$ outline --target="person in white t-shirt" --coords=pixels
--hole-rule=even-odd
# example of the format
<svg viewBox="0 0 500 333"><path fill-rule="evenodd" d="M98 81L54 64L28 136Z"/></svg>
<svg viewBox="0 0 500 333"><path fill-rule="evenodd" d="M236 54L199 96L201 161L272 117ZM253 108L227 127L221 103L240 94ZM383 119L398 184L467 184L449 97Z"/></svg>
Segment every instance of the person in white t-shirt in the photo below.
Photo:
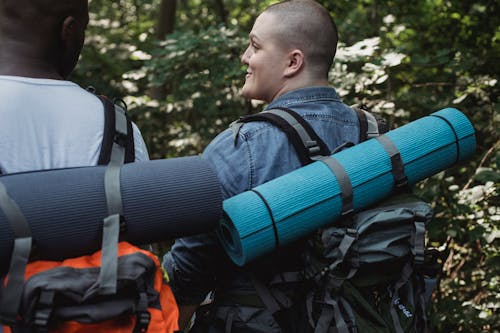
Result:
<svg viewBox="0 0 500 333"><path fill-rule="evenodd" d="M0 173L8 173L68 167L91 166L97 164L101 148L104 129L104 107L102 102L94 95L67 79L77 63L84 41L86 27L89 21L88 0L0 0ZM133 123L133 130L136 162L149 159L145 143L138 128Z"/></svg>

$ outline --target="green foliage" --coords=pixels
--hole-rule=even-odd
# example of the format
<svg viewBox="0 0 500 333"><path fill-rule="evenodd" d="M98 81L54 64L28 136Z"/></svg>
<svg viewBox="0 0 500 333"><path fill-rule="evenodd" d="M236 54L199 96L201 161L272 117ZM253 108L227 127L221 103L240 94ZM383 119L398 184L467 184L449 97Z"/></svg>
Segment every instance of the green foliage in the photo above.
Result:
<svg viewBox="0 0 500 333"><path fill-rule="evenodd" d="M222 27L211 27L198 33L189 32L175 33L169 36L167 40L158 44L152 54L152 59L146 63L145 68L149 75L149 81L152 86L165 86L168 96L165 102L147 111L141 121L152 135L153 151L159 151L167 146L167 156L194 154L201 151L215 135L227 128L227 124L232 121L239 115L244 115L250 111L250 106L239 95L239 88L243 85L244 74L240 62L240 53L247 41L235 31ZM171 128L168 133L161 133L166 124ZM154 131L149 131L159 125Z"/></svg>
<svg viewBox="0 0 500 333"><path fill-rule="evenodd" d="M348 104L364 104L386 116L396 127L447 106L458 108L468 116L477 131L477 153L474 158L417 184L417 192L433 204L436 217L429 231L429 243L442 251L443 270L438 291L434 294L430 315L432 332L500 332L499 241L500 203L498 197L500 178L500 135L499 75L500 71L500 0L464 1L342 0L334 1L320 0L332 13L340 32L340 43L335 65L330 74L332 84ZM239 58L246 45L247 35L255 18L272 0L201 1L197 0L178 0L175 33L158 42L155 36L160 0L122 0L118 1L90 0L92 14L87 41L80 65L72 78L83 85L94 85L99 92L109 95L125 97L131 114L143 132L152 158L172 157L199 153L214 136L240 115L259 111L262 105L245 102L238 94L245 75ZM150 97L156 86L168 94L160 100Z"/></svg>

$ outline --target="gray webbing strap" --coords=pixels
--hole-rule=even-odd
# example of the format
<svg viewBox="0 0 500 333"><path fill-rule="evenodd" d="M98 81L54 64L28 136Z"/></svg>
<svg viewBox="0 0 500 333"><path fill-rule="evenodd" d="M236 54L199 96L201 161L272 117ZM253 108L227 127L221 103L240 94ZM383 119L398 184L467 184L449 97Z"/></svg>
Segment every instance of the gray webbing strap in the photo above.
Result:
<svg viewBox="0 0 500 333"><path fill-rule="evenodd" d="M361 111L365 114L367 122L367 130L366 134L367 140L376 137L378 137L380 133L379 132L378 124L376 118L369 112L365 110L361 109Z"/></svg>
<svg viewBox="0 0 500 333"><path fill-rule="evenodd" d="M256 291L262 302L271 313L272 315L281 309L281 307L273 296L268 288L253 274L251 274L251 278Z"/></svg>
<svg viewBox="0 0 500 333"><path fill-rule="evenodd" d="M414 262L418 267L424 263L425 255L425 231L426 229L425 222L417 219L414 223L413 247Z"/></svg>
<svg viewBox="0 0 500 333"><path fill-rule="evenodd" d="M348 228L337 249L338 254L335 261L326 267L321 271L321 275L325 275L329 272L334 270L339 264L343 262L346 255L349 250L354 242L357 238L357 230Z"/></svg>
<svg viewBox="0 0 500 333"><path fill-rule="evenodd" d="M323 306L321 314L316 325L314 333L324 333L328 332L329 327L333 319L337 333L350 333L347 325L341 313L339 305L338 300L333 297L327 292L325 296L324 302L330 306Z"/></svg>
<svg viewBox="0 0 500 333"><path fill-rule="evenodd" d="M320 148L317 141L312 139L306 130L293 116L286 112L282 110L278 109L270 109L272 110L263 111L263 113L269 113L274 114L278 116L287 122L295 129L299 136L304 146L309 149L311 156L310 154L311 159L315 160L315 159L319 158Z"/></svg>
<svg viewBox="0 0 500 333"><path fill-rule="evenodd" d="M310 291L307 295L306 298L306 307L308 318L309 323L311 327L315 327L315 323L312 315L313 311L313 305L314 293Z"/></svg>
<svg viewBox="0 0 500 333"><path fill-rule="evenodd" d="M115 104L115 126L116 136L114 139L109 163L106 168L104 178L104 182L105 192L108 210L108 216L103 221L102 253L100 274L98 282L99 286L99 293L103 295L116 293L117 269L118 243L120 228L120 221L123 215L122 199L120 185L120 171L125 159L125 148L123 144L128 132L127 121L124 110Z"/></svg>
<svg viewBox="0 0 500 333"><path fill-rule="evenodd" d="M323 306L322 310L318 319L318 321L312 326L315 328L314 333L327 333L331 322L334 317L334 309L330 307L324 306Z"/></svg>
<svg viewBox="0 0 500 333"><path fill-rule="evenodd" d="M235 315L235 310L230 310L226 318L225 328L224 333L231 333L232 331L233 324Z"/></svg>
<svg viewBox="0 0 500 333"><path fill-rule="evenodd" d="M355 320L354 312L351 306L351 305L345 298L341 297L340 299L340 303L341 303L348 317L349 317L350 323L352 325L350 328L350 333L358 333L358 329L355 323L356 323L356 318Z"/></svg>
<svg viewBox="0 0 500 333"><path fill-rule="evenodd" d="M26 266L29 260L32 244L32 240L30 228L24 216L18 206L8 194L7 190L4 184L0 181L0 208L4 213L11 226L15 237L13 251L11 257L7 284L5 288L0 287L2 291L0 303L0 321L10 324L15 323L24 288L24 275Z"/></svg>
<svg viewBox="0 0 500 333"><path fill-rule="evenodd" d="M286 283L300 282L303 281L303 276L301 272L283 272L278 274L277 274L273 277L269 283L270 286L274 285Z"/></svg>
<svg viewBox="0 0 500 333"><path fill-rule="evenodd" d="M402 274L400 280L396 282L393 292L391 301L390 312L394 325L396 333L404 333L400 320L396 312L396 306L400 300L399 296L399 292L400 288L408 282L413 272L413 267L409 262L403 267Z"/></svg>
<svg viewBox="0 0 500 333"><path fill-rule="evenodd" d="M405 174L404 165L400 153L398 149L394 144L391 139L390 139L385 135L381 135L375 138L380 142L390 158L392 168L391 171L394 181L394 187L398 189L406 187L408 184L408 180Z"/></svg>
<svg viewBox="0 0 500 333"><path fill-rule="evenodd" d="M334 332L339 333L354 333L358 332L355 326L352 331L350 331L340 310L339 305L339 300L341 301L352 323L354 324L354 317L352 309L344 300L338 298L338 292L344 281L352 278L357 271L357 267L352 267L347 275L340 278L336 278L332 275L328 275L326 282L326 287L324 291L324 298L323 303L330 306L323 305L323 308L315 328L315 333L330 332L329 328L332 322L335 323L335 328ZM329 267L336 266L340 263L356 238L353 235L353 229L351 229L344 237L339 246L339 251L341 252L341 256L333 263ZM307 310L312 309L312 302L310 306L306 303Z"/></svg>
<svg viewBox="0 0 500 333"><path fill-rule="evenodd" d="M418 292L419 304L421 315L423 327L422 332L426 333L428 332L428 328L427 323L428 322L426 310L425 289L425 282L420 283L419 281ZM415 324L416 326L417 322L415 319Z"/></svg>
<svg viewBox="0 0 500 333"><path fill-rule="evenodd" d="M334 158L330 156L321 157L320 161L327 165L335 176L340 187L341 193L342 205L341 214L344 215L350 214L353 210L353 194L352 185L350 179L342 165Z"/></svg>

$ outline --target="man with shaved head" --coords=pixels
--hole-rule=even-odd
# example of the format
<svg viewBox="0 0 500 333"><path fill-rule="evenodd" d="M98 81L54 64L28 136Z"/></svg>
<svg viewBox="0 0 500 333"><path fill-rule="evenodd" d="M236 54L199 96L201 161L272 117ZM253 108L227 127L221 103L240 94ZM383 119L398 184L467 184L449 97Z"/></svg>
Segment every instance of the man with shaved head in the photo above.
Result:
<svg viewBox="0 0 500 333"><path fill-rule="evenodd" d="M77 63L84 42L85 32L89 19L88 0L0 0L0 97L1 103L0 114L0 173L7 173L45 169L97 165L103 137L104 119L104 106L98 98L67 79ZM146 147L138 129L134 124L134 139L136 160L148 159Z"/></svg>
<svg viewBox="0 0 500 333"><path fill-rule="evenodd" d="M257 18L249 36L249 45L242 55L241 60L246 67L246 80L241 92L245 98L261 100L268 103L266 110L284 107L290 108L307 121L328 146L329 152L347 141L358 143L359 125L355 111L343 103L333 88L328 86L328 74L336 51L337 39L337 30L327 10L313 0L291 0L270 6ZM183 327L207 294L213 295L211 304L198 309L192 332L260 332L264 333L307 332L312 328L297 326L297 323L307 323L306 312L302 312L302 318L298 318L294 308L286 309L290 304L279 304L284 308L277 312L266 305L258 286L269 285L269 280L283 272L292 272L301 269L302 241L258 260L244 267L237 267L232 263L219 244L215 234L179 238L164 258L164 265L171 279L171 283L181 310L181 327ZM302 165L291 143L282 131L267 122L256 121L247 123L238 128L234 126L218 135L204 151L203 156L212 165L220 180L224 198L228 198L289 172ZM299 293L305 286L296 284L281 291L290 299Z"/></svg>

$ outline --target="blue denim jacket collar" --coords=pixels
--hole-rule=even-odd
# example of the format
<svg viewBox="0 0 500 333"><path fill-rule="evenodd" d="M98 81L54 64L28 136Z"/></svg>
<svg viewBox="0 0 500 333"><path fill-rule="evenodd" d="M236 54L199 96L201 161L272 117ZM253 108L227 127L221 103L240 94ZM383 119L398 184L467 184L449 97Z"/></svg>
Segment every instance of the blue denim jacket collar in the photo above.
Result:
<svg viewBox="0 0 500 333"><path fill-rule="evenodd" d="M297 89L286 93L280 96L265 107L266 110L278 107L284 107L295 104L300 103L323 100L334 101L340 101L340 99L334 88L325 86L316 86L314 87L309 87Z"/></svg>

